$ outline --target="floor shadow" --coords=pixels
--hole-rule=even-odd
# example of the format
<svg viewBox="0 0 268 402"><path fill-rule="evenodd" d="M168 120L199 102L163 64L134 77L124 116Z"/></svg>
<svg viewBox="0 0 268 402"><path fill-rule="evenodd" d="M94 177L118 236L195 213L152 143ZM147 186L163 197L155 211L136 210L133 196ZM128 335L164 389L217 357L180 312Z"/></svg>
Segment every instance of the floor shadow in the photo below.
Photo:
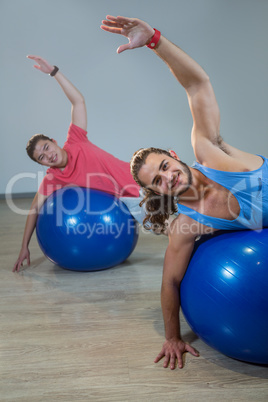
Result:
<svg viewBox="0 0 268 402"><path fill-rule="evenodd" d="M201 357L207 361L212 363L227 370L229 370L237 373L255 378L268 379L268 365L264 365L251 363L238 360L231 358L215 350L203 342L190 328L185 331L185 327L182 336L184 341L190 344L199 351ZM161 308L155 309L154 314L155 319L154 324L155 331L164 338L165 336ZM188 325L182 316L181 323L184 328L186 323L188 327Z"/></svg>

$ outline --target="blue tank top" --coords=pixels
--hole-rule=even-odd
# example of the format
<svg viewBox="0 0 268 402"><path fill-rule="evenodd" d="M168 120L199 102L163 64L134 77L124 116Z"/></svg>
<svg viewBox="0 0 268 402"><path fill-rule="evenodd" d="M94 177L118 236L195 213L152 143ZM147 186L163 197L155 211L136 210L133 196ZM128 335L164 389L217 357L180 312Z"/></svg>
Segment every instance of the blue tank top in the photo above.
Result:
<svg viewBox="0 0 268 402"><path fill-rule="evenodd" d="M196 162L191 167L196 169L209 179L221 185L230 191L234 195L238 202L240 207L240 211L239 216L235 219L231 220L213 217L202 214L188 207L178 203L178 212L189 216L202 224L216 229L225 230L258 229L268 226L268 159L260 155L264 161L262 166L256 170L248 172L229 172L212 169L204 166Z"/></svg>

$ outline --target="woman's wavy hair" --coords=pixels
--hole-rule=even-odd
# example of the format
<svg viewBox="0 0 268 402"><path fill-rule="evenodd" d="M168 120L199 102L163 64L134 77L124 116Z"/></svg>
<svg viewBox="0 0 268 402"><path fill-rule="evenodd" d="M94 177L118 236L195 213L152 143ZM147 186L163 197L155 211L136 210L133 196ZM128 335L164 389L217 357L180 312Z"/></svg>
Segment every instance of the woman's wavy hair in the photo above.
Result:
<svg viewBox="0 0 268 402"><path fill-rule="evenodd" d="M176 197L167 195L164 194L160 195L154 192L153 190L146 188L145 184L138 178L139 171L146 161L147 157L152 153L159 154L163 154L170 157L174 159L168 151L158 148L151 147L149 148L143 148L135 152L132 157L130 164L131 172L132 175L137 184L143 188L145 195L143 200L141 201L140 206L145 204L146 216L143 222L144 227L148 230L152 230L159 233L164 233L166 229L167 225L167 221L170 215L171 215L178 211Z"/></svg>

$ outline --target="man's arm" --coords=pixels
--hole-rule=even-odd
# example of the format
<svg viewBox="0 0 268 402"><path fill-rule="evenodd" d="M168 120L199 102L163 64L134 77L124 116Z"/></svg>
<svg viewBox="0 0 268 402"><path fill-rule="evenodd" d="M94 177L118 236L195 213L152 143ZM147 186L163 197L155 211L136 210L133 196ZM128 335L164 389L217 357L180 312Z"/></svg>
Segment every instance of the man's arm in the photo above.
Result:
<svg viewBox="0 0 268 402"><path fill-rule="evenodd" d="M180 313L180 285L186 270L193 250L196 234L191 231L191 219L182 217L179 217L172 222L169 237L169 244L165 256L161 292L161 302L165 328L165 341L161 351L155 359L156 363L164 357L164 369L170 364L170 369L174 369L177 359L179 368L183 368L182 356L185 352L189 352L195 356L199 355L195 349L183 341L181 337L179 311ZM189 231L185 229L182 234L180 228L182 224L184 228L188 227Z"/></svg>
<svg viewBox="0 0 268 402"><path fill-rule="evenodd" d="M197 160L201 163L205 163L209 159L210 161L216 148L220 153L215 158L216 161L223 154L218 145L220 138L219 134L220 122L220 115L218 106L213 89L208 76L199 64L197 63L181 49L162 36L157 45L153 50L168 66L178 81L184 88L187 94L190 108L193 118L192 143ZM129 43L125 45L120 46L117 51L119 53L128 49L132 49L143 46L149 43L154 33L153 28L145 22L138 19L119 17L107 16L101 28L106 31L123 35L129 39Z"/></svg>
<svg viewBox="0 0 268 402"><path fill-rule="evenodd" d="M87 130L87 113L86 109L85 100L83 96L75 86L63 75L61 71L58 71L54 77L62 89L72 105L71 115L71 119L72 123L76 125L85 130ZM34 65L35 68L49 75L54 69L52 65L42 58L38 56L29 55L28 58L33 60L39 64Z"/></svg>
<svg viewBox="0 0 268 402"><path fill-rule="evenodd" d="M23 262L26 258L28 266L30 265L30 258L29 245L31 238L36 226L36 223L39 211L41 207L44 203L48 196L43 195L38 192L35 196L32 203L26 222L22 243L21 250L18 258L13 268L13 272L18 272L23 265Z"/></svg>
<svg viewBox="0 0 268 402"><path fill-rule="evenodd" d="M187 94L193 120L192 142L195 144L199 136L205 138L214 143L219 135L220 123L220 113L214 92L208 76L201 66L181 49L162 36L161 37L158 46L154 51L168 66L175 77L184 88Z"/></svg>
<svg viewBox="0 0 268 402"><path fill-rule="evenodd" d="M220 112L213 88L208 76L199 64L197 63L189 56L185 52L161 35L158 46L153 50L160 58L164 60L176 78L186 91L191 112L193 119L193 123L191 140L193 148L197 161L202 164L211 168L228 171L242 171L246 168L255 169L259 167L260 161L258 156L236 149L223 141L220 135Z"/></svg>

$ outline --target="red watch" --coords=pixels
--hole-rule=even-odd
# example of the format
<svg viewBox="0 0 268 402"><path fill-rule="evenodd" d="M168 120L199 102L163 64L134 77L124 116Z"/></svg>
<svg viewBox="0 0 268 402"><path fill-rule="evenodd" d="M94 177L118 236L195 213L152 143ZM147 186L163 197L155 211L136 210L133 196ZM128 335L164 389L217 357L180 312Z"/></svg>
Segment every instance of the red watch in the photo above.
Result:
<svg viewBox="0 0 268 402"><path fill-rule="evenodd" d="M149 44L146 45L148 48L153 49L155 48L159 41L161 36L161 32L154 28L155 33L154 34L154 35L149 43Z"/></svg>

